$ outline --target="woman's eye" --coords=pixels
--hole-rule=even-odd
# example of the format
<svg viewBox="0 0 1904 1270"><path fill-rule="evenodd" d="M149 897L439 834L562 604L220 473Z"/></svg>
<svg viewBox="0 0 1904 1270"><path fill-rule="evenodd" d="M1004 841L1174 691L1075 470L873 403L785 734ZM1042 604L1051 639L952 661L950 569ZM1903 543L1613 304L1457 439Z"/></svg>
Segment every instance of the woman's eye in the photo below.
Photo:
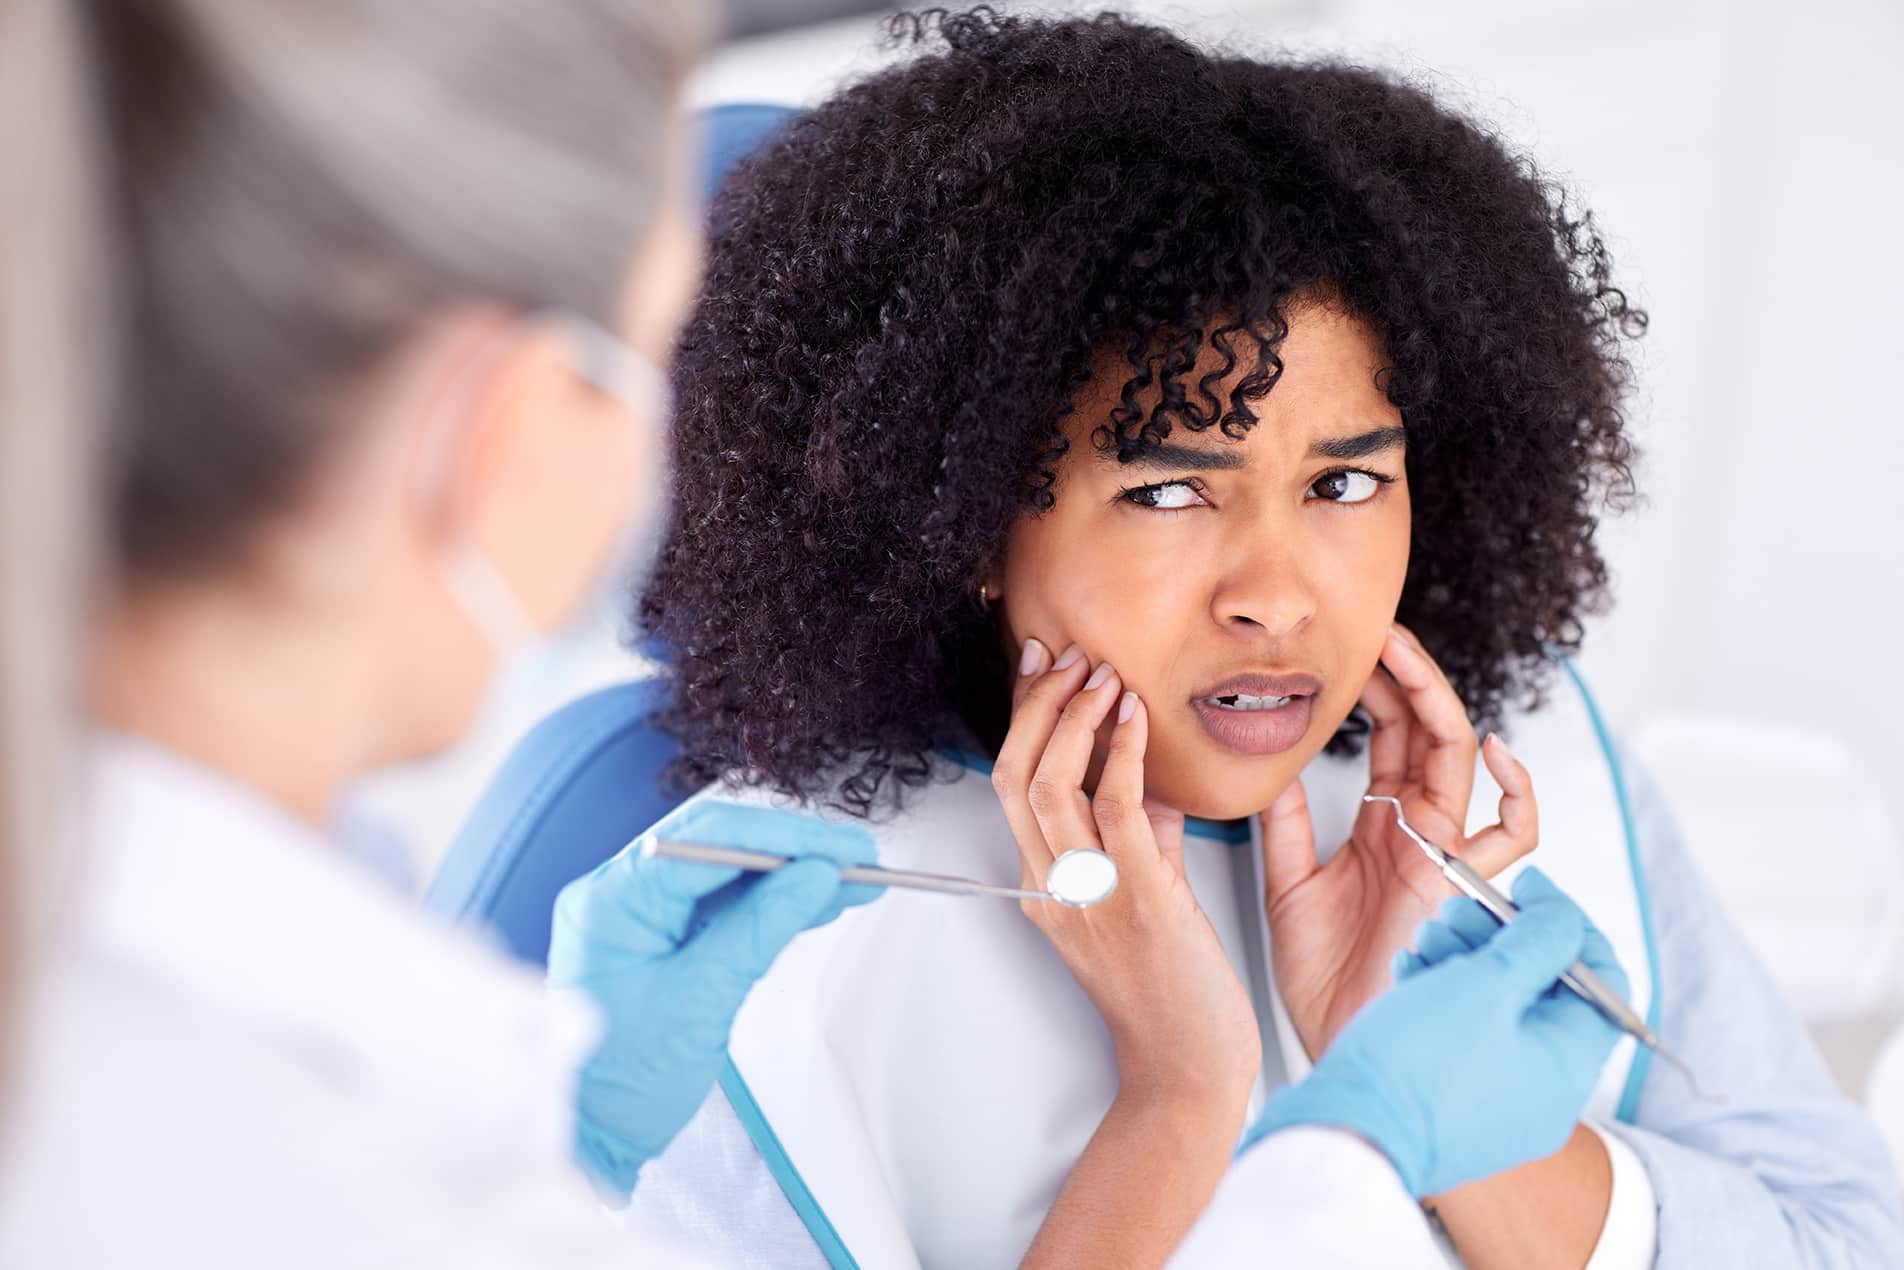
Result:
<svg viewBox="0 0 1904 1270"><path fill-rule="evenodd" d="M1159 510L1175 510L1204 505L1204 501L1197 489L1188 482L1173 481L1141 486L1126 490L1123 496L1125 500L1141 507Z"/></svg>
<svg viewBox="0 0 1904 1270"><path fill-rule="evenodd" d="M1366 502L1377 494L1382 486L1392 480L1359 470L1344 470L1327 473L1315 481L1310 488L1324 501L1351 504Z"/></svg>

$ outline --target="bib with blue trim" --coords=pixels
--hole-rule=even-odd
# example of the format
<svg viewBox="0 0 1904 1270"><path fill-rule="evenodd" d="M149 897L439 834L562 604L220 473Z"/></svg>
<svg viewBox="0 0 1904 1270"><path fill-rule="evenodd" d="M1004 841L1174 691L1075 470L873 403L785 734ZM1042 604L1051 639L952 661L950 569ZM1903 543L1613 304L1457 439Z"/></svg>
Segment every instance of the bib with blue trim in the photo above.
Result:
<svg viewBox="0 0 1904 1270"><path fill-rule="evenodd" d="M1017 1265L1116 1092L1117 1072L1104 1024L1042 934L1009 902L894 891L795 942L756 988L737 1020L723 1090L827 1260L835 1266L967 1268ZM1635 1007L1657 1018L1645 901L1617 766L1585 686L1567 665L1546 708L1515 720L1508 736L1535 779L1544 837L1531 859L1574 897L1606 932L1628 973ZM1265 1063L1249 1108L1252 1119L1271 1089L1308 1073L1309 1062L1275 993L1258 836L1252 823L1229 825L1191 822L1184 844L1185 874L1254 1001L1263 1027ZM1019 856L981 758L945 754L940 779L911 794L903 815L872 825L881 863L1017 885ZM1367 759L1321 756L1303 772L1319 849L1325 859L1345 840L1367 781ZM1611 1056L1586 1112L1605 1121L1629 1113L1644 1069L1628 1039ZM1418 1246L1392 1249L1396 1266L1445 1265L1446 1249L1423 1219ZM1499 788L1478 761L1469 832L1495 820Z"/></svg>

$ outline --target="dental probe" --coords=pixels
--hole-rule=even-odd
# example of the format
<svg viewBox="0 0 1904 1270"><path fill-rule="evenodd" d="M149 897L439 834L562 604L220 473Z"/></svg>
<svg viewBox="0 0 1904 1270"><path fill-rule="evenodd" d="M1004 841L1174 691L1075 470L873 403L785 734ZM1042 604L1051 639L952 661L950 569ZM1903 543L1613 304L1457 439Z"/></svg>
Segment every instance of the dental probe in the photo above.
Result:
<svg viewBox="0 0 1904 1270"><path fill-rule="evenodd" d="M1596 1008L1607 1020L1672 1065L1683 1074L1697 1096L1712 1101L1701 1090L1689 1066L1666 1047L1641 1016L1583 961L1575 961L1560 977L1560 982L1582 999ZM1364 795L1363 801L1392 804L1399 828L1428 855L1449 882L1479 905L1500 924L1505 925L1519 912L1518 906L1465 861L1426 839L1407 822L1399 799L1392 796Z"/></svg>
<svg viewBox="0 0 1904 1270"><path fill-rule="evenodd" d="M1054 901L1072 908L1088 908L1108 898L1115 891L1118 881L1116 864L1106 853L1088 847L1066 851L1051 861L1044 891L1000 886L952 876L875 866L843 866L840 870L842 881L958 895L983 896L1035 901ZM795 857L734 847L669 841L648 835L639 840L638 849L643 856L658 856L760 872L771 872L793 862Z"/></svg>

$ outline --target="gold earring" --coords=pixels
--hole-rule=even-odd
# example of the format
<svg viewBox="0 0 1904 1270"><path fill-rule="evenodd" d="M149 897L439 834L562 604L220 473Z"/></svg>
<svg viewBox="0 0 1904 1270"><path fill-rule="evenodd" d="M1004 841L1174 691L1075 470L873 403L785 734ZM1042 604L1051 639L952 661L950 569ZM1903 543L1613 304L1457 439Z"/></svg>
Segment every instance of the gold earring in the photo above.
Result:
<svg viewBox="0 0 1904 1270"><path fill-rule="evenodd" d="M989 580L982 583L979 589L979 596L982 606L989 608L995 601L997 597Z"/></svg>

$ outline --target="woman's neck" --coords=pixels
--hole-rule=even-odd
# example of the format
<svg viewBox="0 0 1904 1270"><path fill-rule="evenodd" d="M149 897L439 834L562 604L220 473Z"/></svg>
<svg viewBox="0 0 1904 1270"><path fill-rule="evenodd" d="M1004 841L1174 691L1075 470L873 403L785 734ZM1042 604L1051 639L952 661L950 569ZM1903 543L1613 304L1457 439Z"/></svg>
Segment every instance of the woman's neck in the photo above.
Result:
<svg viewBox="0 0 1904 1270"><path fill-rule="evenodd" d="M92 678L92 708L100 724L151 741L253 788L307 823L324 827L340 787L377 760L365 724L387 713L388 702L379 703L372 642L309 613L290 613L235 586L186 585L143 592L116 605L105 623Z"/></svg>

